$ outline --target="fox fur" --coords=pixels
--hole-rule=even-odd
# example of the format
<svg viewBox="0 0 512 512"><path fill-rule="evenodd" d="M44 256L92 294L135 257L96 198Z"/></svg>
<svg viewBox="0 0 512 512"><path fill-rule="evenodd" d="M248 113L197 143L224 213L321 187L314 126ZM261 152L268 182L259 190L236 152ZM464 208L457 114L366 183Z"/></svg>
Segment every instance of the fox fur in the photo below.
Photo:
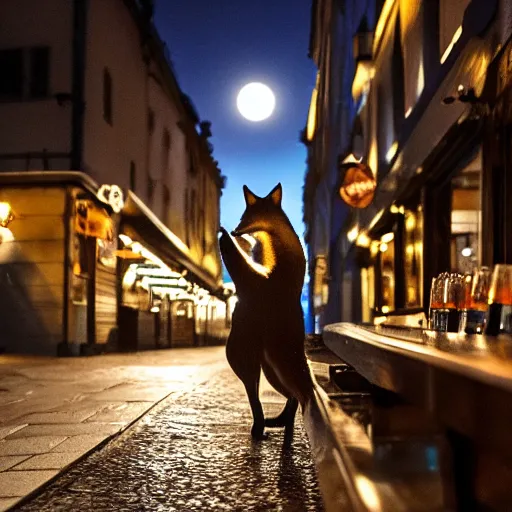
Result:
<svg viewBox="0 0 512 512"><path fill-rule="evenodd" d="M233 315L232 326L226 348L227 359L234 372L244 384L253 416L252 436L258 439L265 438L264 427L282 427L292 430L298 403L303 409L312 394L313 386L304 351L304 319L300 300L305 274L305 257L300 241L281 206L282 188L279 183L265 198L258 197L244 185L243 189L246 206L238 227L230 234L222 227L219 243L223 261L236 287L238 299ZM265 418L259 398L259 386L261 369L271 385L288 399L284 408L277 418ZM251 259L234 238L249 234L258 241L253 252L257 259Z"/></svg>

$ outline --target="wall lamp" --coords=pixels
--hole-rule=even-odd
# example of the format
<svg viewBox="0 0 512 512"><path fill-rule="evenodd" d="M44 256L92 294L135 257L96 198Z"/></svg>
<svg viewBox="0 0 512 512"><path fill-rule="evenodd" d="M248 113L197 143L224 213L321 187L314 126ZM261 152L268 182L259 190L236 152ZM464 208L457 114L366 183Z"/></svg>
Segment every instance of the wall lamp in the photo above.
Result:
<svg viewBox="0 0 512 512"><path fill-rule="evenodd" d="M6 202L0 202L0 226L4 228L8 226L10 222L14 219L14 215L10 203Z"/></svg>

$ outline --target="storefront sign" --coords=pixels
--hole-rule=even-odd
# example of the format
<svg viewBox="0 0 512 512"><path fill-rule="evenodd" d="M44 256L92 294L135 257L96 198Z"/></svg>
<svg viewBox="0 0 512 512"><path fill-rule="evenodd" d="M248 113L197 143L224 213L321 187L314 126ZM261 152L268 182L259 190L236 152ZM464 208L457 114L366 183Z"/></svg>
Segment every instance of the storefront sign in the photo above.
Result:
<svg viewBox="0 0 512 512"><path fill-rule="evenodd" d="M119 213L122 209L124 205L124 198L123 193L120 187L116 185L109 185L103 184L98 190L97 195L98 199L105 203L110 205L112 209L115 213Z"/></svg>
<svg viewBox="0 0 512 512"><path fill-rule="evenodd" d="M340 197L350 206L356 208L366 208L372 201L374 197L376 186L376 181L370 168L365 164L358 162L341 163L339 167L341 177L339 189Z"/></svg>

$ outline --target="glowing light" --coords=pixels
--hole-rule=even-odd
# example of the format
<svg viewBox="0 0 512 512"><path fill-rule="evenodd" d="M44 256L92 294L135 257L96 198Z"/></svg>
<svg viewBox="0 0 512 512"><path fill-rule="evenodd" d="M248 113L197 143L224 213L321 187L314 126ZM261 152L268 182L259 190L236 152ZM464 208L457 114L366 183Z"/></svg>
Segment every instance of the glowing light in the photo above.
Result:
<svg viewBox="0 0 512 512"><path fill-rule="evenodd" d="M318 95L318 90L320 74L317 72L316 84L314 89L312 93L308 115L307 125L306 130L306 137L308 141L312 141L316 130L317 107Z"/></svg>
<svg viewBox="0 0 512 512"><path fill-rule="evenodd" d="M370 248L371 254L374 257L378 254L380 245L381 244L377 241L373 241L371 244Z"/></svg>
<svg viewBox="0 0 512 512"><path fill-rule="evenodd" d="M385 234L381 237L381 241L384 243L388 243L392 241L394 238L394 233L390 232Z"/></svg>
<svg viewBox="0 0 512 512"><path fill-rule="evenodd" d="M157 306L155 306L150 309L151 314L152 313L158 313L160 312L160 308Z"/></svg>
<svg viewBox="0 0 512 512"><path fill-rule="evenodd" d="M131 243L132 245L132 239L128 236L124 234L119 234L119 239L123 242L124 246L129 246Z"/></svg>
<svg viewBox="0 0 512 512"><path fill-rule="evenodd" d="M382 252L386 252L388 248L388 244L386 243L381 243L379 248L380 248L381 253Z"/></svg>
<svg viewBox="0 0 512 512"><path fill-rule="evenodd" d="M472 249L470 247L466 247L462 249L461 253L463 257L470 257L472 254Z"/></svg>
<svg viewBox="0 0 512 512"><path fill-rule="evenodd" d="M136 267L136 274L139 276L167 277L181 278L181 274L179 272L175 272L167 268L156 268L140 267Z"/></svg>
<svg viewBox="0 0 512 512"><path fill-rule="evenodd" d="M254 82L246 85L241 89L237 97L237 107L241 115L248 120L254 122L259 122L264 120L271 116L275 107L275 97L271 89L267 85L260 83Z"/></svg>
<svg viewBox="0 0 512 512"><path fill-rule="evenodd" d="M416 221L414 215L410 214L406 219L406 221L405 226L407 231L413 231L416 226Z"/></svg>
<svg viewBox="0 0 512 512"><path fill-rule="evenodd" d="M377 54L377 50L380 44L382 37L393 7L395 3L395 0L386 0L382 8L381 13L379 17L375 31L374 41L373 46L373 55L376 56Z"/></svg>
<svg viewBox="0 0 512 512"><path fill-rule="evenodd" d="M354 242L356 240L359 233L358 227L356 226L355 226L350 230L348 231L347 236L347 237L350 242Z"/></svg>
<svg viewBox="0 0 512 512"><path fill-rule="evenodd" d="M443 64L447 59L453 48L462 35L462 26L461 24L456 30L450 43L443 54L440 60L441 64Z"/></svg>
<svg viewBox="0 0 512 512"><path fill-rule="evenodd" d="M390 147L387 152L386 155L386 161L389 163L393 159L397 152L398 148L398 143L396 140Z"/></svg>
<svg viewBox="0 0 512 512"><path fill-rule="evenodd" d="M371 241L370 237L365 233L360 233L356 240L356 245L367 248L370 247Z"/></svg>
<svg viewBox="0 0 512 512"><path fill-rule="evenodd" d="M405 113L405 118L408 118L409 116L412 112L412 107L409 107L407 111Z"/></svg>
<svg viewBox="0 0 512 512"><path fill-rule="evenodd" d="M418 99L423 91L425 83L423 62L420 62L420 67L419 65L417 84L416 94L416 98Z"/></svg>
<svg viewBox="0 0 512 512"><path fill-rule="evenodd" d="M389 306L384 305L381 309L382 313L386 314L389 313L390 309Z"/></svg>
<svg viewBox="0 0 512 512"><path fill-rule="evenodd" d="M378 153L376 139L374 138L371 143L370 147L368 160L369 166L371 169L375 177L377 176L378 166Z"/></svg>
<svg viewBox="0 0 512 512"><path fill-rule="evenodd" d="M0 202L0 226L3 227L7 227L10 222L12 221L14 217L11 206L8 202Z"/></svg>

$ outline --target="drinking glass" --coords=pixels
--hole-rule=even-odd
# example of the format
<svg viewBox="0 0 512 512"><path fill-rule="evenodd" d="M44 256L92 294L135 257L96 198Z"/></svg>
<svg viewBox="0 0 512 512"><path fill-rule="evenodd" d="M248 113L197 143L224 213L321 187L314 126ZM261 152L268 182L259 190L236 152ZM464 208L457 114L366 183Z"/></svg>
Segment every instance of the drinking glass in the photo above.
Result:
<svg viewBox="0 0 512 512"><path fill-rule="evenodd" d="M430 295L429 320L429 329L434 330L443 330L441 310L443 309L443 302L445 282L449 275L448 273L441 273L438 277L432 278L432 281Z"/></svg>
<svg viewBox="0 0 512 512"><path fill-rule="evenodd" d="M489 292L492 274L489 267L482 267L475 270L473 274L465 276L464 281L464 301L459 329L460 332L464 332L468 334L481 334L485 328L487 317Z"/></svg>
<svg viewBox="0 0 512 512"><path fill-rule="evenodd" d="M492 335L497 335L503 333L512 333L512 265L497 264L492 274L491 284L488 297L489 309L487 323L485 330L485 334Z"/></svg>

